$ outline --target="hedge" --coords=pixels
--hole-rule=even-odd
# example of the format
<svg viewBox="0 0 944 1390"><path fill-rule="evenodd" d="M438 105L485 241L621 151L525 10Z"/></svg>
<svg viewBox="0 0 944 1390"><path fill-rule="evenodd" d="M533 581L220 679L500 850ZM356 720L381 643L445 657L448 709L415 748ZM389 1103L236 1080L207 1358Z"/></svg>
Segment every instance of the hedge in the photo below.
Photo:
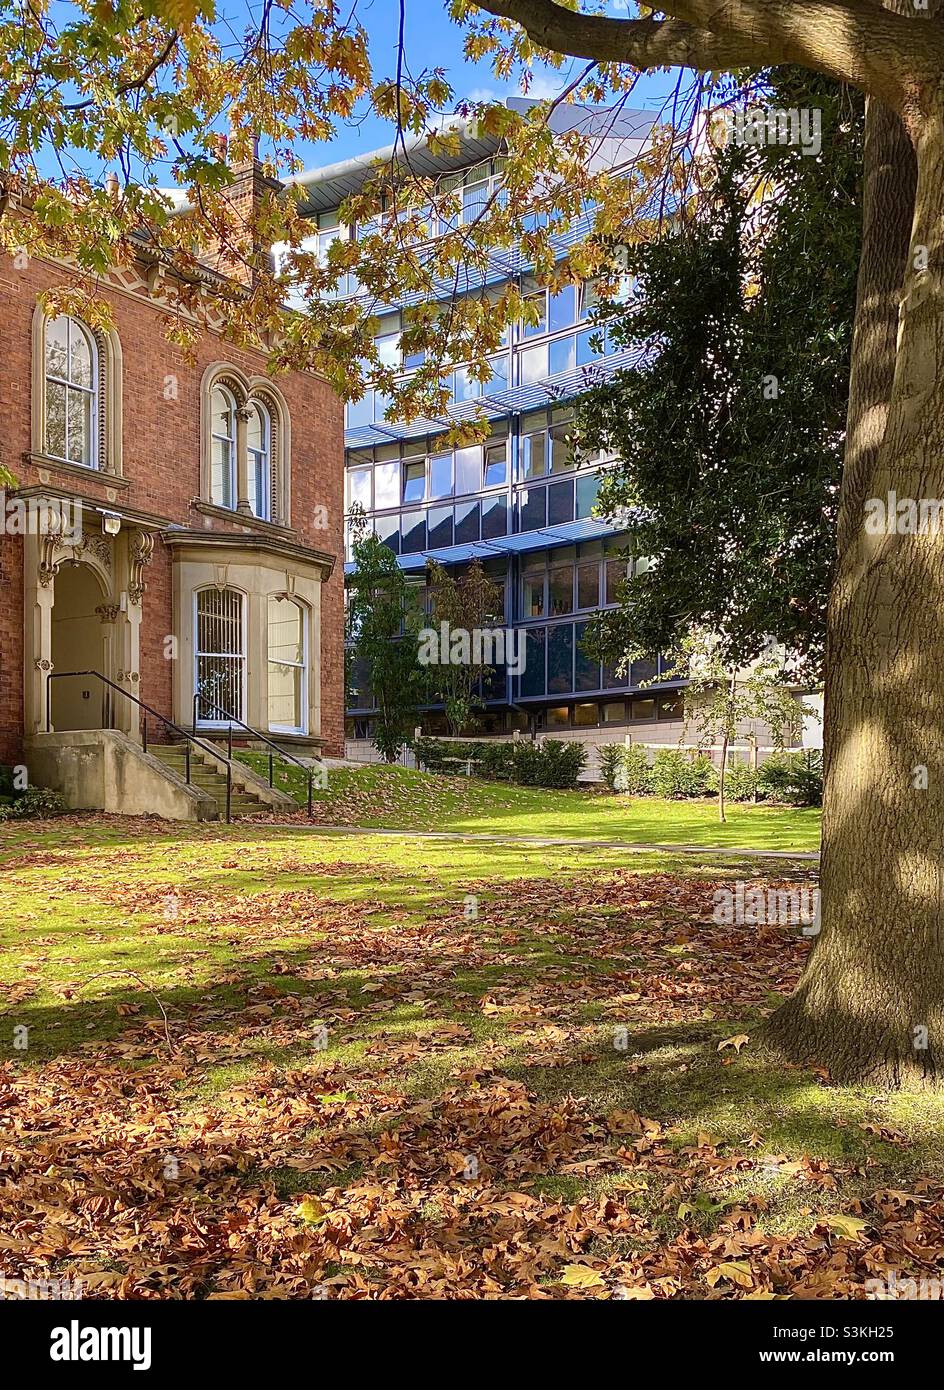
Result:
<svg viewBox="0 0 944 1390"><path fill-rule="evenodd" d="M525 740L499 742L495 740L469 741L446 740L425 737L416 741L415 752L419 763L429 771L446 774L463 775L471 758L473 773L483 778L545 788L574 788L586 761L587 751L583 744L571 741L545 739L540 742Z"/></svg>
<svg viewBox="0 0 944 1390"><path fill-rule="evenodd" d="M718 769L707 754L673 748L659 749L650 765L646 748L642 745L605 744L598 747L603 781L610 790L631 795L654 795L671 799L703 797L718 792ZM775 752L756 770L746 760L735 758L729 761L725 781L725 797L732 802L750 801L755 796L768 801L807 806L820 805L822 800L822 758L820 752Z"/></svg>

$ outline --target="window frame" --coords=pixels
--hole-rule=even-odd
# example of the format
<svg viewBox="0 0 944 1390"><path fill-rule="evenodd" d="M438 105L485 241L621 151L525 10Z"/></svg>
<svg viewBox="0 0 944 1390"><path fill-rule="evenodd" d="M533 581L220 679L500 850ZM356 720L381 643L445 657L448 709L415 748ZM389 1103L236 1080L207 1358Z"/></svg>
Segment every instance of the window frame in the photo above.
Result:
<svg viewBox="0 0 944 1390"><path fill-rule="evenodd" d="M44 410L43 452L46 457L77 467L100 470L98 431L101 391L99 345L94 334L78 318L62 313L54 318L45 317L43 322L41 370L43 374ZM88 401L88 461L72 458L69 449L70 393L80 393ZM64 453L55 453L50 446L49 425L49 384L61 387L64 395L63 437ZM49 370L49 329L63 321L66 326L66 376L59 376ZM88 387L72 380L72 341L74 328L78 330L89 352L90 383Z"/></svg>
<svg viewBox="0 0 944 1390"><path fill-rule="evenodd" d="M309 657L309 607L290 594L271 594L267 596L266 611L266 722L269 732L307 736L309 729L309 694L310 680ZM287 666L301 670L300 710L301 724L293 727L272 722L269 711L270 689L270 669L273 664ZM270 654L270 606L273 601L291 603L298 610L302 642L302 658L300 662L274 662Z"/></svg>

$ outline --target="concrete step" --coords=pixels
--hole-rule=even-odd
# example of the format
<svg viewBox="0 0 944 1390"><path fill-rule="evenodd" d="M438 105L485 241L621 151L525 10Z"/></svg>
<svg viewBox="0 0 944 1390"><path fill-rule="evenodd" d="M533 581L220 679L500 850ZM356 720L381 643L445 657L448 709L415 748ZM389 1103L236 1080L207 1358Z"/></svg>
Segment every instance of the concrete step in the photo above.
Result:
<svg viewBox="0 0 944 1390"><path fill-rule="evenodd" d="M191 751L190 762L190 784L213 797L217 804L221 816L225 816L226 804L226 775L204 760L202 753L196 749ZM182 779L186 780L186 744L159 744L150 746L148 751L156 757L171 771ZM241 790L233 786L229 807L233 816L253 814L266 809L266 804L251 791Z"/></svg>

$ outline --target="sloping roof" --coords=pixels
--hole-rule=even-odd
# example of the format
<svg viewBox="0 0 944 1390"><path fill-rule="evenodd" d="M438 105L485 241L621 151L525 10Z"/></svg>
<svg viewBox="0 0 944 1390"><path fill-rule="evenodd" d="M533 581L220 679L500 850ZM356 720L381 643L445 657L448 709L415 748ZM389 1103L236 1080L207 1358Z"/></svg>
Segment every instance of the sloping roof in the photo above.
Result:
<svg viewBox="0 0 944 1390"><path fill-rule="evenodd" d="M567 402L611 378L620 370L636 368L646 360L647 348L632 348L609 356L595 358L592 363L549 376L538 383L514 387L450 406L445 417L434 419L423 417L407 423L384 421L345 430L345 447L350 449L442 434L452 423L475 419L480 411L487 419L497 420L519 412Z"/></svg>
<svg viewBox="0 0 944 1390"><path fill-rule="evenodd" d="M482 131L476 117L444 116L438 123L438 132L458 135L458 147L451 151L429 149L428 135L409 136L402 141L338 162L314 168L287 181L287 185L304 190L298 204L301 214L309 215L335 208L347 197L358 191L376 170L392 161L408 158L411 169L420 177L436 177L468 167L495 155L501 147L500 138ZM551 109L549 119L550 129L561 132L579 130L596 138L604 138L641 147L655 122L655 114L641 110L581 105L563 102ZM531 97L510 97L505 102L508 109L524 114L539 103Z"/></svg>
<svg viewBox="0 0 944 1390"><path fill-rule="evenodd" d="M464 563L473 560L554 548L579 542L620 535L624 528L591 517L568 523L514 534L494 539L425 550L397 556L397 563L404 571L424 570L430 559L445 565ZM355 571L354 562L346 562L345 575Z"/></svg>

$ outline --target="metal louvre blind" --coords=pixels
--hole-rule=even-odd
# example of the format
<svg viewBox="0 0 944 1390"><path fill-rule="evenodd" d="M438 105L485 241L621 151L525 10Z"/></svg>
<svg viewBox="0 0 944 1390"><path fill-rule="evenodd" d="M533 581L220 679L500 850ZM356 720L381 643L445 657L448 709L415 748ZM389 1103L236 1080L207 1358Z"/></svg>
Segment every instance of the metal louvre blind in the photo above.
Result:
<svg viewBox="0 0 944 1390"><path fill-rule="evenodd" d="M245 659L243 648L243 595L233 589L213 589L199 590L196 600L196 687L202 701L199 713L206 722L219 722L223 717L213 705L242 720Z"/></svg>

